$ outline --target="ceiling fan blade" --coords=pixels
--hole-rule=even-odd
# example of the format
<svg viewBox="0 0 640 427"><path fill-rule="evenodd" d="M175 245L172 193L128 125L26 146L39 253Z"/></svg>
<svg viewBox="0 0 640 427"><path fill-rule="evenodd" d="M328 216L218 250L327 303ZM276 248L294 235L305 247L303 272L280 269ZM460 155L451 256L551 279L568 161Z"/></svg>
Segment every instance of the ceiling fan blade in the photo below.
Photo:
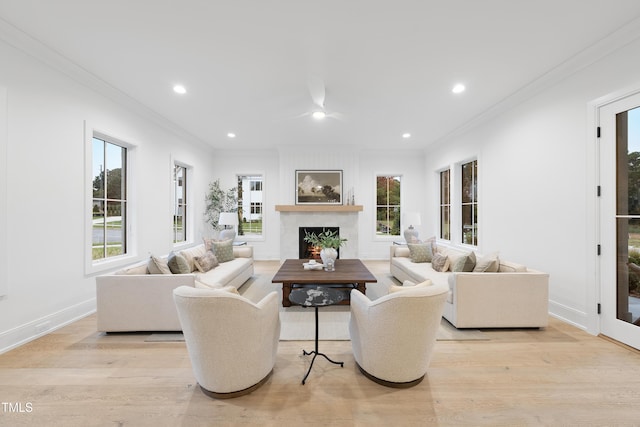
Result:
<svg viewBox="0 0 640 427"><path fill-rule="evenodd" d="M312 75L309 79L308 84L309 91L313 102L320 108L324 109L325 95L325 86L323 81L320 77L316 75Z"/></svg>

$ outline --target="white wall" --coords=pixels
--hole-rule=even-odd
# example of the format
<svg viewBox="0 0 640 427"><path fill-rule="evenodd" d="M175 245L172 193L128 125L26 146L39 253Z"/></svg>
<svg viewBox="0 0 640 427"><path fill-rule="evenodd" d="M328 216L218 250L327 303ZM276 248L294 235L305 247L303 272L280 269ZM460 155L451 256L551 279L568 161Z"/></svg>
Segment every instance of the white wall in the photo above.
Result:
<svg viewBox="0 0 640 427"><path fill-rule="evenodd" d="M427 187L437 188L437 176L433 171L471 156L479 156L480 250L481 254L498 250L501 257L550 273L550 309L553 314L593 332L597 332L595 264L596 237L593 222L587 219L593 215L595 192L594 183L595 165L593 161L593 129L589 124L587 106L592 100L631 86L640 87L640 42L636 41L576 73L538 95L462 135L443 142L426 154ZM437 212L437 192L427 202L427 212ZM427 234L436 232L438 224L435 220Z"/></svg>
<svg viewBox="0 0 640 427"><path fill-rule="evenodd" d="M93 311L95 307L95 281L93 276L85 274L85 194L88 183L85 173L84 128L85 121L114 136L137 145L136 188L133 197L138 219L134 241L139 260L151 253L166 254L172 249L171 230L171 160L178 160L193 167L192 185L194 194L203 194L210 179L212 152L195 142L189 142L150 119L131 111L8 45L0 42L0 87L7 88L7 140L6 197L0 198L2 219L6 216L7 236L3 236L2 257L8 267L0 273L7 278L7 297L0 300L0 352ZM201 213L204 206L202 198L195 198L194 210ZM197 236L202 234L202 216L196 216Z"/></svg>
<svg viewBox="0 0 640 427"><path fill-rule="evenodd" d="M359 213L357 255L364 259L387 259L389 255L389 246L394 239L375 238L375 178L377 174L399 174L403 176L402 185L402 193L405 209L419 212L423 211L426 192L424 187L423 154L421 150L362 151L342 146L333 146L309 155L308 151L294 147L283 147L277 151L244 152L240 150L217 151L214 161L214 179L220 179L221 186L225 189L235 186L235 176L239 174L262 173L265 179L264 190L265 197L263 211L265 217L264 238L252 242L256 259L280 260L280 213L275 211L275 205L295 205L295 171L299 169L328 169L343 170L343 191L352 190L355 198L355 204L363 205L363 211Z"/></svg>
<svg viewBox="0 0 640 427"><path fill-rule="evenodd" d="M280 194L278 190L280 184L278 152L274 151L257 151L253 150L241 151L242 139L239 137L230 144L238 144L237 149L217 151L213 160L211 173L213 182L219 179L221 188L225 190L237 186L237 175L262 175L263 179L263 236L258 238L252 237L238 237L237 240L246 241L254 247L254 258L261 260L279 260L279 245L280 237L278 225L278 217L275 211L275 205L279 203ZM204 191L201 197L204 198ZM206 232L211 233L210 229Z"/></svg>

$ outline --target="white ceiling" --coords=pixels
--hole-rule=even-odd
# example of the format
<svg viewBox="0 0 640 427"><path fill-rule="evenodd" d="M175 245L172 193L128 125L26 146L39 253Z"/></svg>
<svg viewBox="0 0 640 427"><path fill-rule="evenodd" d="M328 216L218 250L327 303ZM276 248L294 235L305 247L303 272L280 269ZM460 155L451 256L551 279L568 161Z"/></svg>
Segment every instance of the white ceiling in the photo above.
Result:
<svg viewBox="0 0 640 427"><path fill-rule="evenodd" d="M219 148L265 148L302 144L312 147L321 144L376 148L421 148L459 129L562 67L623 26L640 17L640 0L326 0L316 3L300 0L247 0L225 1L201 0L0 0L0 17L116 89L134 99L203 142ZM304 115L313 109L310 87L325 86L327 111L341 114L341 119L330 117L319 123ZM450 88L460 81L468 87L464 94L453 95ZM188 93L179 97L171 89L176 82L186 86ZM413 134L410 140L401 139L404 131ZM226 133L235 131L237 138L228 140Z"/></svg>

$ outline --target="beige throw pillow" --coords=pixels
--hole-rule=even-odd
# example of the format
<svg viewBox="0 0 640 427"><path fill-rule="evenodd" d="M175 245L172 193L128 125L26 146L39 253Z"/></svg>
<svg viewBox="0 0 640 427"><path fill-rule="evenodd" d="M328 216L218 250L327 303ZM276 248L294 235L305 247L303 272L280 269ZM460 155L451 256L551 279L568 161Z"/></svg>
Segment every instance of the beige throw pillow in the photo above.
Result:
<svg viewBox="0 0 640 427"><path fill-rule="evenodd" d="M195 266L198 271L203 273L209 271L219 265L219 263L215 255L211 251L207 251L203 256L195 256L194 261Z"/></svg>
<svg viewBox="0 0 640 427"><path fill-rule="evenodd" d="M167 264L167 261L158 257L151 255L148 263L147 268L150 274L172 274Z"/></svg>
<svg viewBox="0 0 640 427"><path fill-rule="evenodd" d="M432 262L432 267L435 271L442 272L446 272L449 268L450 262L448 257L449 256L437 253L433 255Z"/></svg>
<svg viewBox="0 0 640 427"><path fill-rule="evenodd" d="M499 262L498 253L496 252L489 255L483 257L477 260L476 264L473 270L475 272L497 272L499 267Z"/></svg>
<svg viewBox="0 0 640 427"><path fill-rule="evenodd" d="M191 271L196 271L195 261L195 257L199 257L205 255L207 251L204 245L198 245L193 247L181 250L179 254L185 258L189 264Z"/></svg>

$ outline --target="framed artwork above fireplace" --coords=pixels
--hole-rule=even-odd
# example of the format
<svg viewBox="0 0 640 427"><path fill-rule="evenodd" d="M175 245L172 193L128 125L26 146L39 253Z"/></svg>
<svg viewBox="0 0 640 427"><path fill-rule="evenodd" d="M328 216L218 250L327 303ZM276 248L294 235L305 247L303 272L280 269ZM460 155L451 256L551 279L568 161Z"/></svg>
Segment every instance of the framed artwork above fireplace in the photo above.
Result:
<svg viewBox="0 0 640 427"><path fill-rule="evenodd" d="M306 205L310 204L321 205L343 205L342 182L342 170L296 170L296 205Z"/></svg>

